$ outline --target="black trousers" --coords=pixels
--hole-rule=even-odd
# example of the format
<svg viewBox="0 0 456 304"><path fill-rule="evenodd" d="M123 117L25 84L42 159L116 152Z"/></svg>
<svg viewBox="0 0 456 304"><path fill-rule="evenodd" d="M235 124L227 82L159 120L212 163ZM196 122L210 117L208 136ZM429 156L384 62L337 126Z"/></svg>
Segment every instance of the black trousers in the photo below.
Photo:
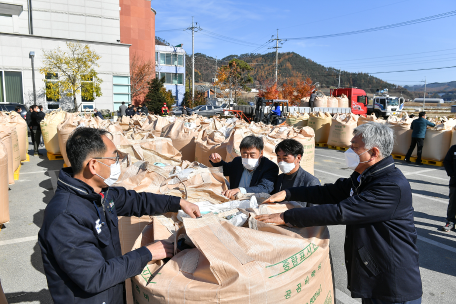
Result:
<svg viewBox="0 0 456 304"><path fill-rule="evenodd" d="M447 222L451 222L456 223L456 187L449 186L449 203L447 211Z"/></svg>
<svg viewBox="0 0 456 304"><path fill-rule="evenodd" d="M38 153L38 149L40 144L41 138L41 131L40 127L33 127L31 137L32 135L32 142L34 146L34 152L37 153Z"/></svg>
<svg viewBox="0 0 456 304"><path fill-rule="evenodd" d="M413 138L412 136L412 139L410 147L405 157L406 160L410 160L410 158L412 154L415 147L416 145L417 147L417 158L416 163L421 163L421 159L423 146L424 144L424 138Z"/></svg>
<svg viewBox="0 0 456 304"><path fill-rule="evenodd" d="M278 119L278 115L270 113L267 119L267 122L268 124L275 120L277 117Z"/></svg>
<svg viewBox="0 0 456 304"><path fill-rule="evenodd" d="M33 130L32 128L29 128L29 132L32 144L33 147L35 143L35 139L34 135Z"/></svg>

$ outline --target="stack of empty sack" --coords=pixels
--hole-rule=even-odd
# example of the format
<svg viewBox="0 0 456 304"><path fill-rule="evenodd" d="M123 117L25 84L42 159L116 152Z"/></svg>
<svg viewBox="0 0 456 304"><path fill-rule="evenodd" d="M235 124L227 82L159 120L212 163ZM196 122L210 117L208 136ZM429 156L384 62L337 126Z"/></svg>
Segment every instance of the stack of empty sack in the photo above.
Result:
<svg viewBox="0 0 456 304"><path fill-rule="evenodd" d="M16 112L0 112L0 225L9 222L9 208L8 185L14 184L14 173L19 169L21 162L27 160L28 144L27 124L24 119Z"/></svg>

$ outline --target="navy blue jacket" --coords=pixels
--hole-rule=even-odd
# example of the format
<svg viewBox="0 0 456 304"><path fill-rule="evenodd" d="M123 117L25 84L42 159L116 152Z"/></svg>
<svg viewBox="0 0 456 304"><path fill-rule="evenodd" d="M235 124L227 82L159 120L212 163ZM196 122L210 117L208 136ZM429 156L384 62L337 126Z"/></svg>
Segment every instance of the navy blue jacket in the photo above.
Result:
<svg viewBox="0 0 456 304"><path fill-rule="evenodd" d="M43 223L38 235L38 240L41 248L44 267L50 293L55 303L60 304L80 303L101 304L124 304L124 281L128 278L138 275L152 258L150 251L145 246L122 255L118 228L118 216L137 216L159 214L171 211L176 213L180 208L180 199L176 197L129 191L121 187L111 187L102 190L105 198L102 202L102 196L94 192L92 188L80 180L73 178L71 167L60 170L56 193L47 206L45 210Z"/></svg>
<svg viewBox="0 0 456 304"><path fill-rule="evenodd" d="M434 128L435 124L431 122L426 119L421 117L422 118L414 119L411 125L411 129L413 130L412 134L412 138L425 138L426 130L426 129L428 125Z"/></svg>
<svg viewBox="0 0 456 304"><path fill-rule="evenodd" d="M317 186L321 186L321 184L318 178L306 171L300 167L299 168L296 177L293 183L293 187L304 187ZM274 187L274 191L270 194L274 194L279 192L283 190L286 190L281 188L282 184L285 174L283 173L278 176Z"/></svg>
<svg viewBox="0 0 456 304"><path fill-rule="evenodd" d="M104 118L102 114L98 111L95 113L94 112L95 117L98 117L102 119L103 121L104 119Z"/></svg>
<svg viewBox="0 0 456 304"><path fill-rule="evenodd" d="M135 112L133 108L127 108L126 111L126 116L132 117L133 116L136 114L136 110Z"/></svg>
<svg viewBox="0 0 456 304"><path fill-rule="evenodd" d="M279 169L277 165L268 159L264 157L262 157L259 165L254 172L251 180L250 187L245 188L247 193L270 193L274 190L274 185L278 175ZM222 160L221 162L217 163L211 163L213 167L218 167L223 166L223 172L224 176L228 176L230 184L230 189L235 189L239 187L239 186L244 168L242 164L242 157L237 157L232 160L234 161L228 163Z"/></svg>
<svg viewBox="0 0 456 304"><path fill-rule="evenodd" d="M451 146L445 157L443 161L444 166L448 176L450 176L449 186L454 187L456 187L456 145L452 145L454 146Z"/></svg>
<svg viewBox="0 0 456 304"><path fill-rule="evenodd" d="M395 167L393 158L389 156L363 172L359 183L357 180L360 174L355 172L348 178L338 180L333 184L328 184L321 186L295 188L287 189L287 200L296 201L303 201L320 205L316 207L292 209L284 212L284 221L300 227L346 224L345 253L345 260L348 277L348 287L353 298L377 298L384 301L393 302L400 302L418 299L422 296L422 286L419 267L419 254L416 244L417 234L414 224L412 201L412 194L410 184L400 170Z"/></svg>

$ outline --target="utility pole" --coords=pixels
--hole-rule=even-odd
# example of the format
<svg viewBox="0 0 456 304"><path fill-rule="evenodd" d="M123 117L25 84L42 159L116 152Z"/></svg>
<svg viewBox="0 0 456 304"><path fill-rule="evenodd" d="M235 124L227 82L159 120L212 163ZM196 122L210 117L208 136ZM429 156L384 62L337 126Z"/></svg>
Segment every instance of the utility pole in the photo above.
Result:
<svg viewBox="0 0 456 304"><path fill-rule="evenodd" d="M29 56L31 60L32 73L33 91L34 105L36 105L36 95L35 78L34 61L35 53L34 51L30 51Z"/></svg>
<svg viewBox="0 0 456 304"><path fill-rule="evenodd" d="M424 80L425 84L424 94L423 103L423 111L425 111L425 105L426 91L426 76L425 78L425 82Z"/></svg>
<svg viewBox="0 0 456 304"><path fill-rule="evenodd" d="M341 70L339 70L339 79L338 88L340 88L340 80L341 74Z"/></svg>
<svg viewBox="0 0 456 304"><path fill-rule="evenodd" d="M194 69L195 64L194 53L194 33L202 29L198 26L194 26L197 25L197 21L195 25L194 22L194 18L192 15L192 26L186 29L192 31L192 101L194 98Z"/></svg>
<svg viewBox="0 0 456 304"><path fill-rule="evenodd" d="M275 76L275 82L277 85L278 81L278 49L282 47L279 47L279 41L280 43L284 40L280 39L279 38L279 33L278 35L279 30L277 28L277 35L275 39L271 39L270 41L276 41L276 46L271 48L275 48L276 50L276 59Z"/></svg>
<svg viewBox="0 0 456 304"><path fill-rule="evenodd" d="M216 98L216 88L217 88L215 84L217 81L217 68L218 70L217 63L218 63L217 60L217 55L216 57L216 64L215 75L214 79L215 77L214 81L215 79L214 84L214 98Z"/></svg>

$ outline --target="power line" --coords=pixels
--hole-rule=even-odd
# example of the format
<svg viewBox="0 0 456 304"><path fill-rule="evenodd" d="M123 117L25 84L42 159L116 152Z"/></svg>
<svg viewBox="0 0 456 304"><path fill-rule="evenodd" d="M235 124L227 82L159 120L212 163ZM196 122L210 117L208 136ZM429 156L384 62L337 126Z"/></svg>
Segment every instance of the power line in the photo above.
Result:
<svg viewBox="0 0 456 304"><path fill-rule="evenodd" d="M334 17L323 19L316 20L311 22L308 22L291 26L283 28L281 28L281 30L299 26L321 22L335 19L339 19L340 21L340 18L345 16L356 15L363 12L374 10L385 7L394 5L405 2L410 1L408 0L405 0L401 1L385 5L372 8L355 12L343 15L338 15L338 14Z"/></svg>
<svg viewBox="0 0 456 304"><path fill-rule="evenodd" d="M291 38L287 38L283 40L303 40L316 39L331 38L359 34L378 31L383 30L391 29L400 27L432 21L450 17L456 16L456 10L452 11L435 15L403 22L388 25L377 27L361 30L346 32L333 34L314 36L305 37Z"/></svg>
<svg viewBox="0 0 456 304"><path fill-rule="evenodd" d="M366 73L367 74L376 74L391 73L408 72L416 71L431 70L436 70L445 69L456 68L456 66L450 66L446 67L430 68L420 69L408 70L390 71L386 72L382 72Z"/></svg>
<svg viewBox="0 0 456 304"><path fill-rule="evenodd" d="M158 30L154 31L157 33L158 32L162 32L177 31L183 31L187 29L185 28L180 28L178 29L174 29L160 30L156 31Z"/></svg>

